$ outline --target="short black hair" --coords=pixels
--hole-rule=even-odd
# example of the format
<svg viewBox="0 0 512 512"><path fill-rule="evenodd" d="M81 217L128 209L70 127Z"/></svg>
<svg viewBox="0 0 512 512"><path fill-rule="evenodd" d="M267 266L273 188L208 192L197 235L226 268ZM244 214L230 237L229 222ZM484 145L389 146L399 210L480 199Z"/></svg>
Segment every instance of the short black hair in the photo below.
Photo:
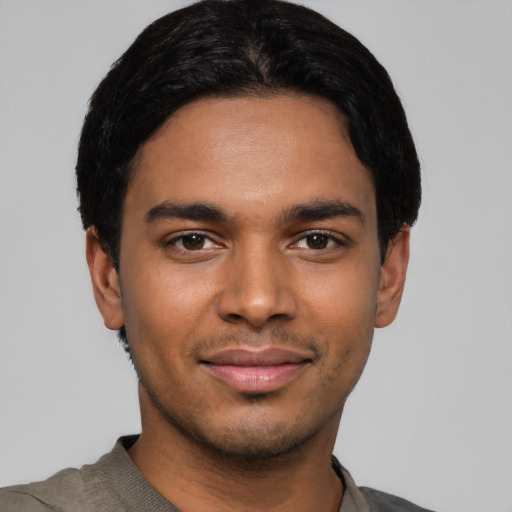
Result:
<svg viewBox="0 0 512 512"><path fill-rule="evenodd" d="M118 271L123 200L133 170L132 161L139 147L180 107L196 99L207 96L265 95L286 92L307 94L331 101L347 119L350 139L359 159L370 171L375 185L381 258L385 256L387 246L403 225L412 225L417 217L421 196L420 166L405 113L388 74L366 47L353 36L313 10L281 0L204 0L164 16L150 24L112 67L92 96L81 135L76 172L81 216L84 228L93 226Z"/></svg>

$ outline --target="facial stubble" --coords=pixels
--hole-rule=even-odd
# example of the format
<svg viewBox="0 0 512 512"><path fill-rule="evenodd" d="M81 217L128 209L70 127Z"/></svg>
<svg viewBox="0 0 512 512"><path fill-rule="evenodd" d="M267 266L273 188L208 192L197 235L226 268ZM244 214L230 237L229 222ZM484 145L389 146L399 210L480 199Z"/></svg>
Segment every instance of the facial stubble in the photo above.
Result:
<svg viewBox="0 0 512 512"><path fill-rule="evenodd" d="M215 459L229 461L237 465L275 463L303 447L330 421L339 421L346 397L345 395L322 422L303 422L304 414L299 414L287 421L265 421L265 416L272 405L278 406L279 400L290 400L284 396L287 391L282 389L267 393L253 394L237 394L239 405L250 411L243 418L221 429L212 426L200 411L194 410L187 415L173 409L168 404L172 404L172 396L165 397L153 388L135 360L134 364L141 386L163 421L187 442L210 454ZM302 349L306 348L316 355L311 364L324 365L325 340L300 336L281 329L269 328L264 335L245 332L239 332L225 336L215 336L203 339L193 344L186 357L196 361L200 361L200 354L212 349L221 349L225 346L235 346L242 342L263 345L278 342L280 346ZM329 368L320 387L325 387L342 365L343 361L339 361L336 365Z"/></svg>

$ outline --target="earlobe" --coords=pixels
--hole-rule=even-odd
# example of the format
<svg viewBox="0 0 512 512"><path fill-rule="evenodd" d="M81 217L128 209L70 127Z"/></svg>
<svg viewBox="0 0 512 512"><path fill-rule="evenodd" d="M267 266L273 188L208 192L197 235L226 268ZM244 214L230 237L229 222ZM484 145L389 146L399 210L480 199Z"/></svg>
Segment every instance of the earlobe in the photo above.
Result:
<svg viewBox="0 0 512 512"><path fill-rule="evenodd" d="M122 309L122 303L118 276L113 264L112 260L103 247L98 237L95 227L90 227L86 233L86 256L96 303L99 310L102 315L106 327L113 330L117 330L124 326L124 319Z"/></svg>
<svg viewBox="0 0 512 512"><path fill-rule="evenodd" d="M398 312L399 307L405 283L406 274L409 257L409 245L410 229L404 225L396 236L390 242L387 250L386 257L381 269L379 289L377 299L377 306L375 322L375 327L384 327L392 323Z"/></svg>

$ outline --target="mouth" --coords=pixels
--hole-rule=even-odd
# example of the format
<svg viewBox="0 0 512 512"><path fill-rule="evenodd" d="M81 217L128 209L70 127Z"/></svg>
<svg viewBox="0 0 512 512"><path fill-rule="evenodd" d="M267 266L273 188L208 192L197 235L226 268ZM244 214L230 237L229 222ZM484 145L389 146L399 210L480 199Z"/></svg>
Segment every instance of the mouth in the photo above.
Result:
<svg viewBox="0 0 512 512"><path fill-rule="evenodd" d="M260 394L275 391L283 387L298 377L312 361L311 355L283 348L270 347L256 350L248 348L227 349L213 354L200 361L203 368L214 377L233 390L248 394Z"/></svg>

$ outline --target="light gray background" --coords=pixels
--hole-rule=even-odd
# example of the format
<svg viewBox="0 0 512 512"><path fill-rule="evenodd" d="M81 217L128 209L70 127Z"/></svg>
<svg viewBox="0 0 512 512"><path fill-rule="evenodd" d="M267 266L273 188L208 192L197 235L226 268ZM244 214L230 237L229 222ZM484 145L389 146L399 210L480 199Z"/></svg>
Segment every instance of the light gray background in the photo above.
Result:
<svg viewBox="0 0 512 512"><path fill-rule="evenodd" d="M511 175L512 147L512 1L501 0L460 1L362 0L306 2L358 36L387 67L404 102L423 165L424 199L420 220L413 232L411 265L402 310L394 326L377 332L369 364L345 411L336 452L359 483L396 493L437 511L512 512L512 180ZM139 431L135 377L113 333L106 331L93 303L84 257L84 239L76 209L74 173L77 140L89 96L110 65L149 22L185 2L154 0L98 0L85 2L64 0L0 0L0 345L0 486L45 478L60 468L91 462L112 446L117 436Z"/></svg>

